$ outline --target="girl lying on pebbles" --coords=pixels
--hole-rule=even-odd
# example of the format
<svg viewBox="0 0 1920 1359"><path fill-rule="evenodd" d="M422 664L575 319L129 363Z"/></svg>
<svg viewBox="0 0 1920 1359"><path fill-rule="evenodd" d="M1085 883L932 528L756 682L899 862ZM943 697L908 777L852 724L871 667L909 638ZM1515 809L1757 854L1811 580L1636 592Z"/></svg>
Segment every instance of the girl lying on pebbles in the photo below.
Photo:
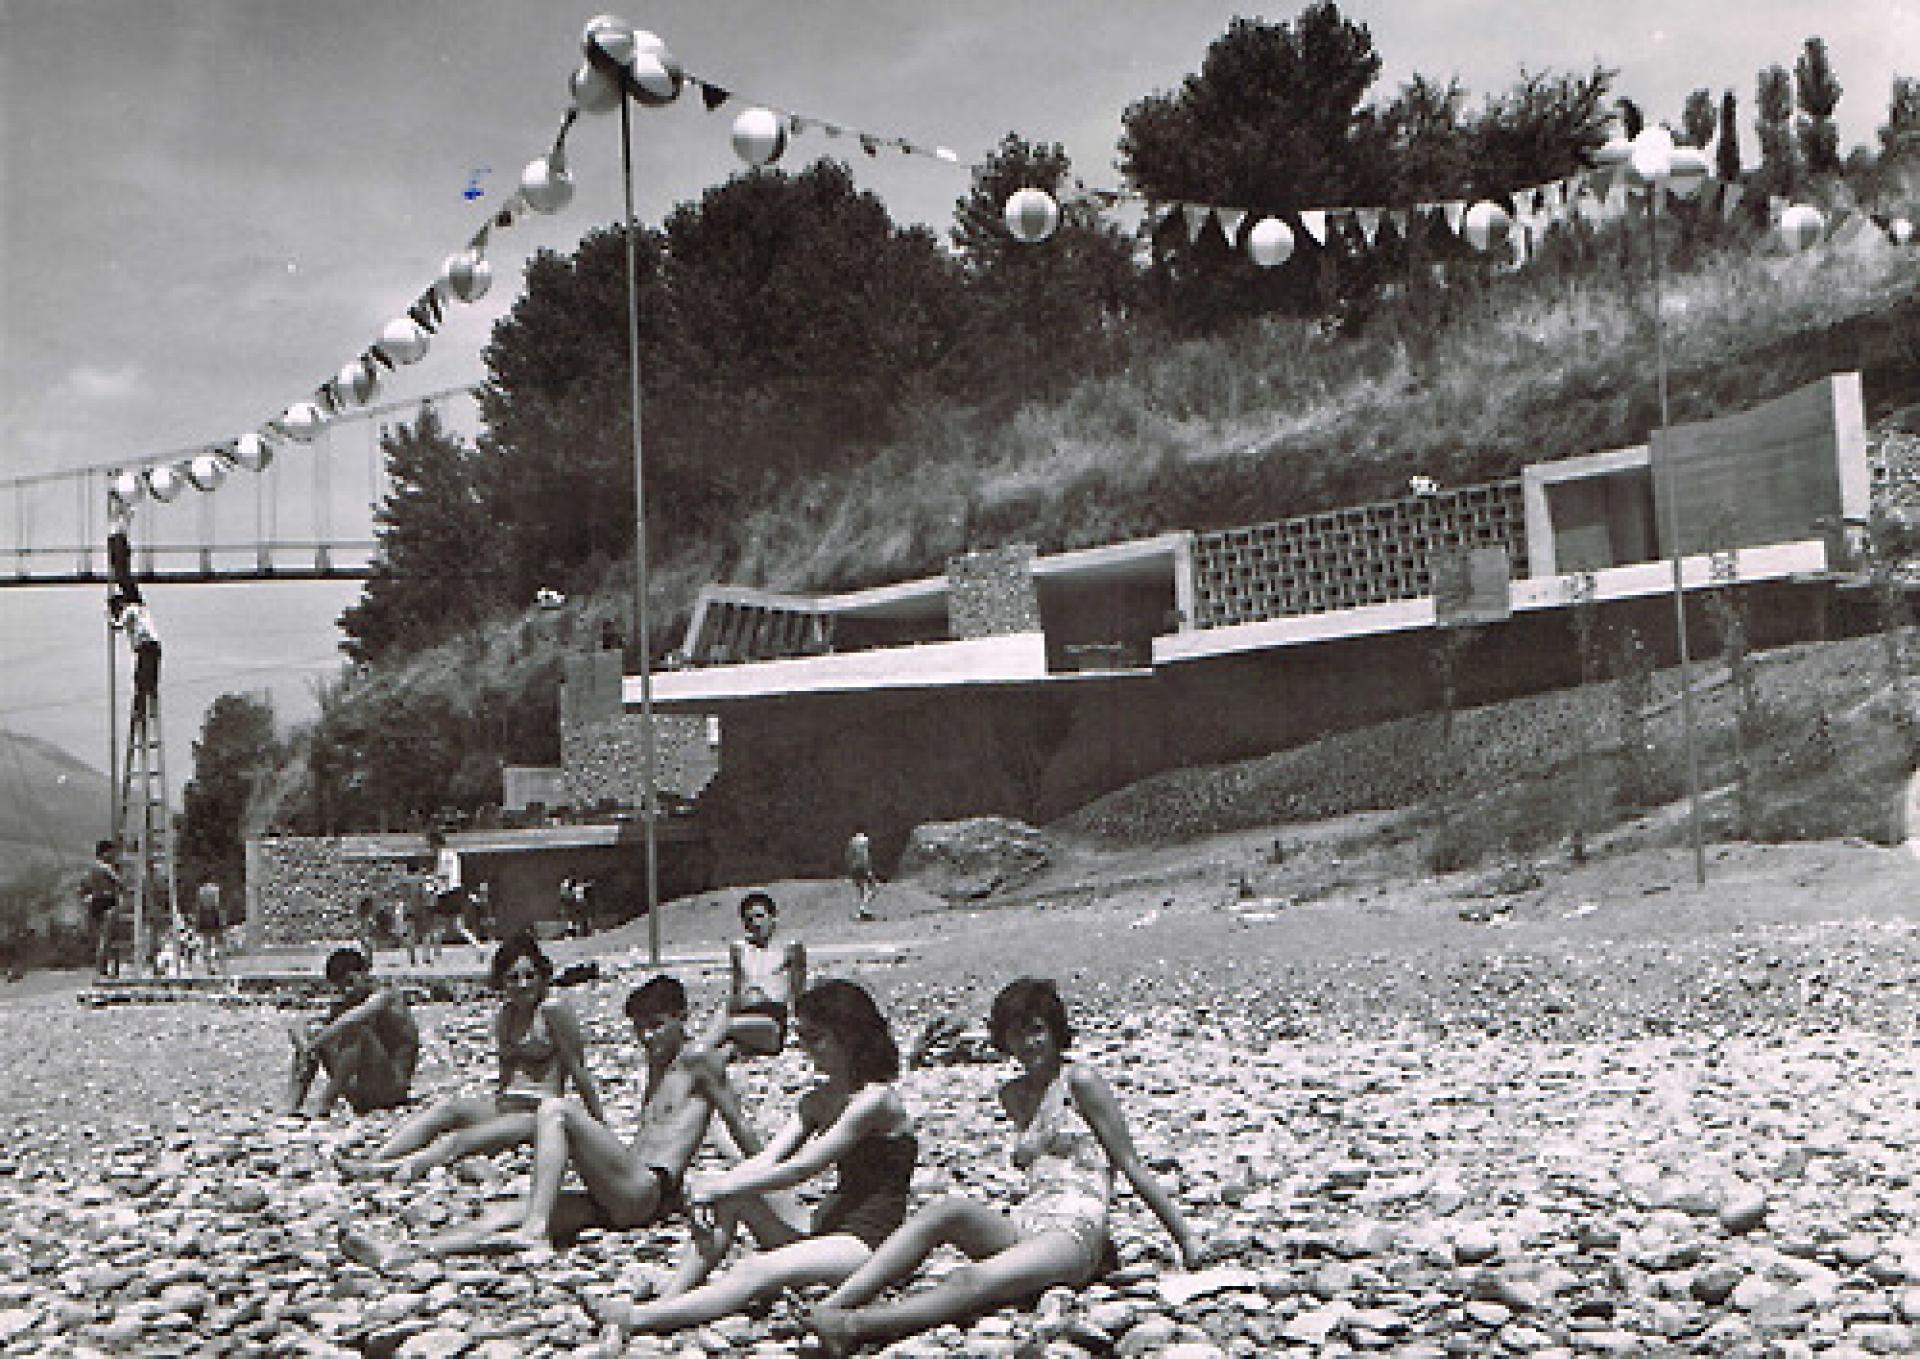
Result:
<svg viewBox="0 0 1920 1359"><path fill-rule="evenodd" d="M852 982L829 979L802 993L794 1008L794 1038L824 1079L801 1098L796 1112L759 1153L718 1175L693 1179L684 1192L694 1221L693 1248L660 1298L640 1305L621 1297L587 1302L599 1322L626 1330L661 1333L716 1320L789 1287L842 1281L860 1267L903 1219L918 1147L914 1126L892 1084L899 1071L899 1054L886 1022L867 991ZM788 1190L830 1169L837 1170L837 1184L808 1221ZM743 1223L763 1249L730 1271L708 1282Z"/></svg>
<svg viewBox="0 0 1920 1359"><path fill-rule="evenodd" d="M1169 1195L1141 1161L1125 1119L1105 1078L1085 1062L1065 1060L1072 1033L1065 1008L1052 981L1023 978L1004 987L992 1003L989 1027L994 1045L1019 1061L1023 1072L1000 1088L999 1102L1017 1129L1011 1158L1027 1175L1026 1195L1010 1214L969 1198L949 1197L934 1201L892 1234L805 1319L828 1355L848 1355L864 1345L887 1343L948 1323L961 1323L1054 1286L1082 1286L1095 1278L1109 1249L1108 1208L1115 1169L1125 1177L1173 1238L1183 1265L1195 1269L1206 1254ZM890 1285L908 1278L940 1245L954 1245L977 1262L954 1272L933 1287L884 1304L873 1301Z"/></svg>
<svg viewBox="0 0 1920 1359"><path fill-rule="evenodd" d="M534 1140L535 1112L542 1100L563 1094L571 1082L583 1106L596 1121L603 1118L599 1088L585 1065L582 1027L569 1004L548 994L554 967L531 933L521 932L501 943L493 955L490 981L503 998L493 1024L499 1072L492 1094L445 1099L402 1122L368 1158L336 1154L336 1166L344 1178L365 1178L392 1175L411 1181L433 1168L474 1154L488 1154Z"/></svg>

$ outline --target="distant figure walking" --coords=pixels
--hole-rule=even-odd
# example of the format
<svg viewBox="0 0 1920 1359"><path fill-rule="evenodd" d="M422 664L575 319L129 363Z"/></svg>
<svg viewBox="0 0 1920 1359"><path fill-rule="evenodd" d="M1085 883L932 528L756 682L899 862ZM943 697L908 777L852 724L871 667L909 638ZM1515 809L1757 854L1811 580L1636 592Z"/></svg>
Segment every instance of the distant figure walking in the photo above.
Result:
<svg viewBox="0 0 1920 1359"><path fill-rule="evenodd" d="M196 893L195 925L202 959L209 976L224 971L226 962L225 936L226 924L221 885L215 880L209 879L201 884Z"/></svg>
<svg viewBox="0 0 1920 1359"><path fill-rule="evenodd" d="M878 882L873 868L871 842L865 831L857 830L848 841L845 854L846 872L856 891L857 901L854 919L868 921L875 918L870 908L878 890Z"/></svg>
<svg viewBox="0 0 1920 1359"><path fill-rule="evenodd" d="M410 966L417 966L422 962L434 962L438 956L438 943L435 933L434 917L436 904L435 880L429 873L416 873L409 876L404 886L408 961Z"/></svg>
<svg viewBox="0 0 1920 1359"><path fill-rule="evenodd" d="M119 896L124 885L117 864L117 845L112 839L102 839L96 843L95 857L80 885L79 892L85 905L96 976L119 976L120 968L116 931Z"/></svg>

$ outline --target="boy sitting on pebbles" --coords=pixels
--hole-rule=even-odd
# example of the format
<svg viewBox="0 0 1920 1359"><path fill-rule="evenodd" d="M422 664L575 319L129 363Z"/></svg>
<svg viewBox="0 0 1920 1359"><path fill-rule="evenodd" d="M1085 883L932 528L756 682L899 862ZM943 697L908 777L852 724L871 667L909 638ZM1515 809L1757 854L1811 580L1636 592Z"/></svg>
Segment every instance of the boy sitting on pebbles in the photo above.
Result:
<svg viewBox="0 0 1920 1359"><path fill-rule="evenodd" d="M324 1117L342 1095L357 1114L405 1103L418 1059L420 1042L417 1022L399 989L374 983L368 958L357 948L341 947L327 957L325 978L339 993L325 1020L297 1022L288 1029L294 1052L285 1113L296 1117L305 1114L308 1093L316 1075L325 1070L316 1114Z"/></svg>
<svg viewBox="0 0 1920 1359"><path fill-rule="evenodd" d="M537 1108L532 1178L525 1201L487 1212L473 1222L414 1245L382 1241L358 1228L342 1228L338 1244L348 1259L386 1272L419 1254L525 1252L530 1260L545 1257L554 1242L567 1242L587 1226L627 1229L656 1224L683 1210L681 1187L684 1174L704 1141L713 1114L717 1111L742 1156L758 1152L760 1140L744 1115L725 1071L733 1046L724 1040L728 1016L724 1012L698 1041L688 1037L686 992L678 979L661 974L630 993L625 1008L647 1056L647 1080L637 1133L630 1147L574 1098L547 1098ZM578 1173L585 1191L562 1191L561 1184L569 1165Z"/></svg>

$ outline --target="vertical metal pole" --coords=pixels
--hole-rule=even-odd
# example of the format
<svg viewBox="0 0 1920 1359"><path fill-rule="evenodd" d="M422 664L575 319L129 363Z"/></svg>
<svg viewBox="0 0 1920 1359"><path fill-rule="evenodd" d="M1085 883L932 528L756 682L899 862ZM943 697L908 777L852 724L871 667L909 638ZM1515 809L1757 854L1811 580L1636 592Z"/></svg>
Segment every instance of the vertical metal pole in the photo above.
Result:
<svg viewBox="0 0 1920 1359"><path fill-rule="evenodd" d="M661 958L657 853L656 735L653 723L650 650L648 548L642 432L642 398L635 218L634 213L630 100L623 94L621 101L621 132L630 363L630 406L634 456L635 503L636 637L640 665L643 727L642 738L643 816L645 839L646 899L650 964L658 966Z"/></svg>
<svg viewBox="0 0 1920 1359"><path fill-rule="evenodd" d="M1690 673L1690 658L1687 629L1676 478L1671 449L1666 436L1670 422L1659 238L1658 234L1659 202L1665 184L1656 179L1648 187L1648 215L1660 433L1654 442L1659 451L1667 502L1673 591L1690 806L1690 832L1697 886L1706 882L1696 730Z"/></svg>

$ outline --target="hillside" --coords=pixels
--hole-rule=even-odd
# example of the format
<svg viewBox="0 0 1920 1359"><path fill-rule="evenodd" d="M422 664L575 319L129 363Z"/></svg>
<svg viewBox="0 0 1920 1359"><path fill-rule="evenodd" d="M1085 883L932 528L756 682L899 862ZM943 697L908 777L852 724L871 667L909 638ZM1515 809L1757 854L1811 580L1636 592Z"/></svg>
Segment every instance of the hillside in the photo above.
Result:
<svg viewBox="0 0 1920 1359"><path fill-rule="evenodd" d="M1610 256L1499 277L1442 305L1390 304L1353 330L1272 319L1213 340L1141 344L1124 374L1087 381L1060 400L999 413L948 407L922 409L906 436L854 471L792 482L778 500L739 518L722 537L658 535L650 562L654 653L676 646L700 585L713 581L799 591L850 588L941 572L951 553L1020 541L1055 550L1177 529L1260 522L1310 510L1400 495L1414 473L1455 486L1514 474L1521 465L1642 442L1659 418L1646 278ZM1664 281L1672 419L1686 422L1744 409L1833 371L1861 371L1870 422L1901 421L1920 398L1920 284L1910 253L1865 228L1789 257L1749 239L1698 252ZM517 763L548 760L554 734L527 727L547 721L558 657L631 618L630 572L614 564L597 592L578 589L562 612L529 611L444 645L398 659L354 680L329 704L329 729L348 762L382 759L380 732L415 729L424 704L464 758L434 782L446 801L477 808L501 756ZM288 769L264 818L311 823L310 780ZM418 781L374 772L372 786Z"/></svg>
<svg viewBox="0 0 1920 1359"><path fill-rule="evenodd" d="M99 771L44 740L0 729L0 884L12 878L30 862L52 859L78 864L90 857L94 842L103 834L109 819L110 792L107 778Z"/></svg>

